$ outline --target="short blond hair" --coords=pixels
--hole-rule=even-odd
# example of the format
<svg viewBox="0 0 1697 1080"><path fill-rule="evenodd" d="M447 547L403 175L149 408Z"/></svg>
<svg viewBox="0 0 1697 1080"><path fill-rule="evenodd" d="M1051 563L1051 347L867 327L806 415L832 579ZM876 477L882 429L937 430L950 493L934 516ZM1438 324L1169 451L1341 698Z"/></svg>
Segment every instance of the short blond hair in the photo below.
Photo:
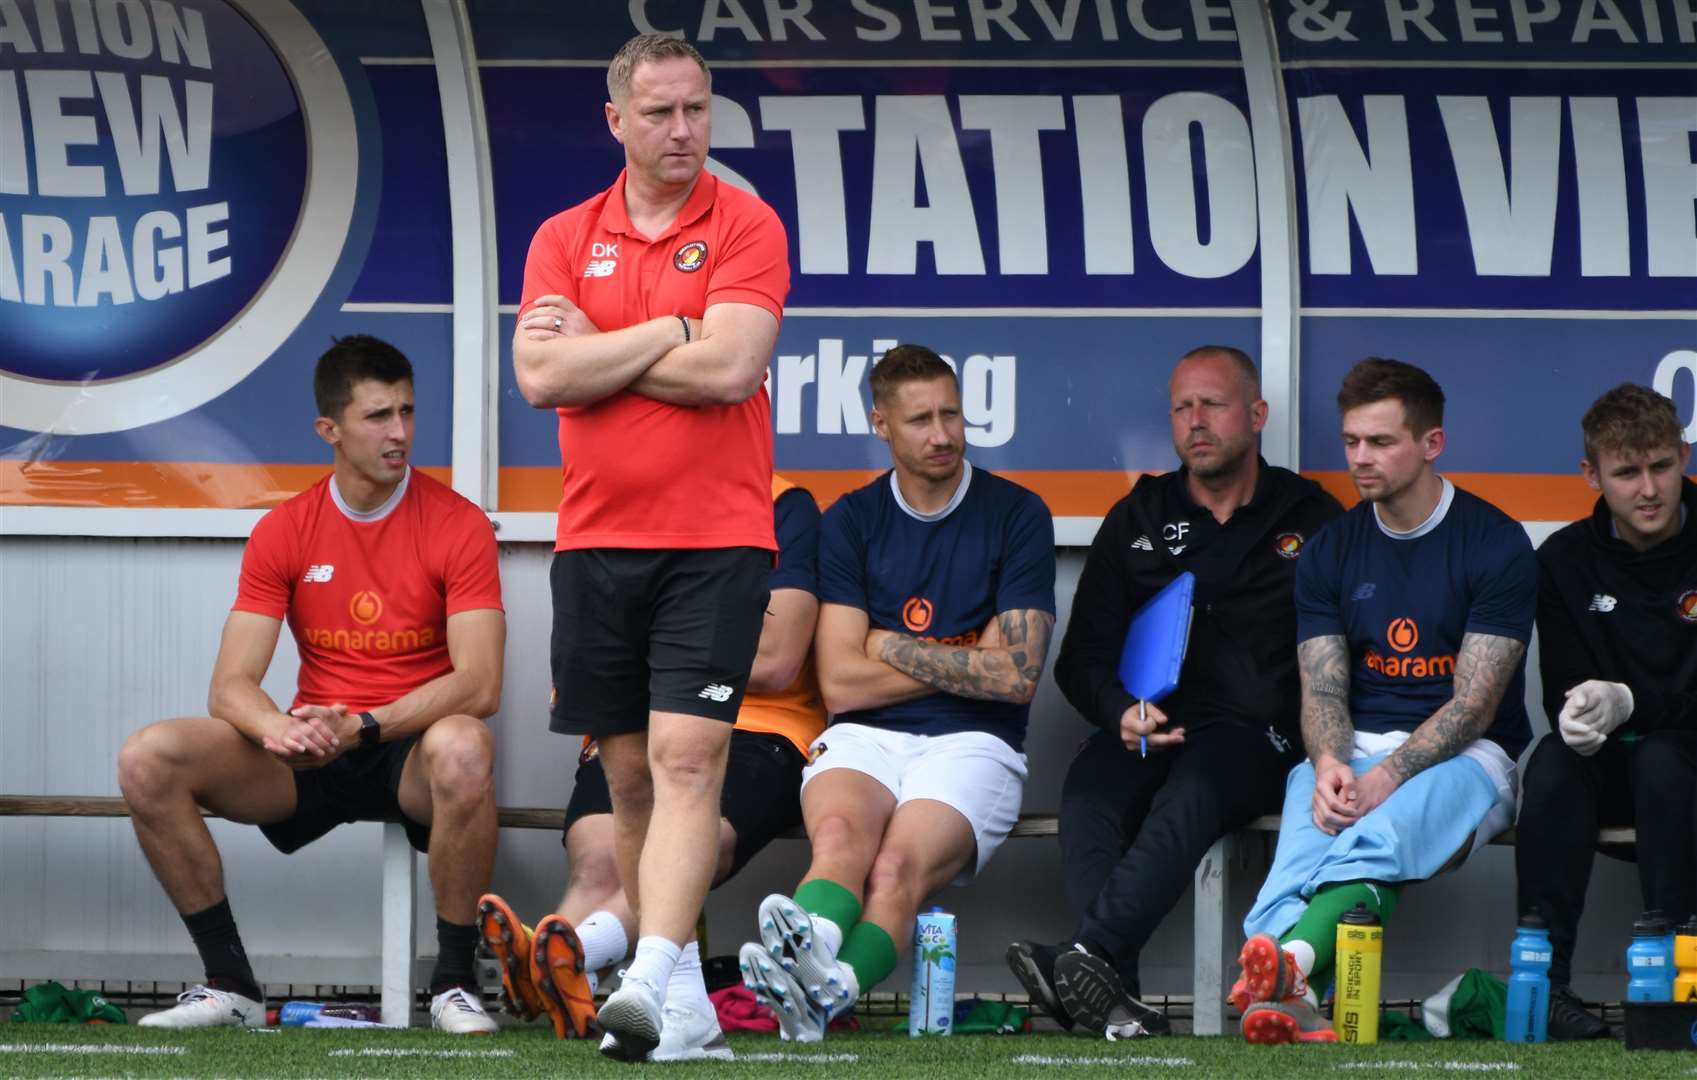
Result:
<svg viewBox="0 0 1697 1080"><path fill-rule="evenodd" d="M621 103L628 97L634 72L641 63L662 61L677 58L689 58L698 65L711 89L711 74L703 56L688 42L659 33L640 34L626 42L614 56L607 71L607 86L610 100L616 104Z"/></svg>
<svg viewBox="0 0 1697 1080"><path fill-rule="evenodd" d="M1581 422L1586 460L1597 465L1599 451L1606 451L1631 456L1684 445L1683 431L1673 400L1649 388L1624 382L1599 397L1586 412Z"/></svg>

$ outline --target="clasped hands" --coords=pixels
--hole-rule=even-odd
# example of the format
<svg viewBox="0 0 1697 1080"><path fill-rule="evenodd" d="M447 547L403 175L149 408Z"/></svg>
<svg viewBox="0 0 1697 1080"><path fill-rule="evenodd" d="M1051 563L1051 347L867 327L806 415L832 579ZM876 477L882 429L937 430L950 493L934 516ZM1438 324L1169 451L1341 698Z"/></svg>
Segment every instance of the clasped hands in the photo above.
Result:
<svg viewBox="0 0 1697 1080"><path fill-rule="evenodd" d="M262 737L261 747L284 764L295 770L315 769L328 764L358 744L359 720L357 714L350 716L346 705L309 705L296 707L286 714L279 714L282 724Z"/></svg>
<svg viewBox="0 0 1697 1080"><path fill-rule="evenodd" d="M1567 745L1583 756L1594 755L1613 731L1631 717L1635 703L1630 690L1625 684L1600 680L1587 680L1566 691L1564 704L1557 718L1557 729Z"/></svg>
<svg viewBox="0 0 1697 1080"><path fill-rule="evenodd" d="M1326 757L1315 763L1315 786L1312 798L1312 819L1317 828L1329 835L1336 835L1354 824L1389 798L1401 782L1393 770L1387 766L1388 759L1377 764L1358 777L1349 763Z"/></svg>

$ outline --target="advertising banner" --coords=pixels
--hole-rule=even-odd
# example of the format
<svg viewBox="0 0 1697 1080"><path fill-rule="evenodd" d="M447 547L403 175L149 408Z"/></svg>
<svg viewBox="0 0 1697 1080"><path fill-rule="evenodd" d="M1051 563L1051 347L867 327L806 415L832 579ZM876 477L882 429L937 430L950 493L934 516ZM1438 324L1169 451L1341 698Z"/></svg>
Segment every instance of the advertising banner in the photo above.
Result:
<svg viewBox="0 0 1697 1080"><path fill-rule="evenodd" d="M497 511L551 512L559 494L555 417L519 397L508 348L529 240L541 221L611 185L623 161L603 115L607 59L634 32L669 32L698 46L714 67L712 171L770 202L788 230L793 283L768 382L778 468L828 500L888 464L868 425L867 370L895 342L923 342L949 357L961 375L971 458L1037 489L1057 516L1097 517L1144 472L1174 467L1164 382L1177 356L1205 342L1260 350L1262 289L1261 221L1243 58L1228 0L861 0L815 5L725 0L481 0L468 6L488 127L501 355L495 368ZM475 148L448 144L424 14L411 4L317 0L0 0L0 505L252 507L273 505L321 474L329 455L311 429L310 365L336 335L370 332L400 345L418 371L417 465L448 475L454 363L452 324L452 264L448 158ZM1576 475L1578 416L1601 391L1627 378L1668 392L1697 437L1697 0L1274 0L1270 8L1286 105L1300 320L1297 400L1271 385L1267 397L1299 416L1301 465L1346 495L1333 398L1341 374L1362 355L1391 355L1428 367L1449 393L1447 471L1526 521L1576 517L1590 501Z"/></svg>
<svg viewBox="0 0 1697 1080"><path fill-rule="evenodd" d="M407 248L412 234L387 219L385 173L402 167L414 212L436 199L429 228L446 279L444 151L433 71L416 68L406 100L374 95L359 57L374 41L427 52L420 13L387 4L354 20L331 17L342 5L291 4L280 0L160 0L152 3L70 1L0 4L0 501L13 505L250 507L274 504L321 476L329 454L313 432L312 363L336 335L368 331L392 338L418 369L418 464L445 472L448 462L451 371L447 319L378 319L343 309L364 294L388 299L385 265L431 264ZM417 141L394 143L384 137L379 109L406 111ZM392 279L411 287L426 269Z"/></svg>
<svg viewBox="0 0 1697 1080"><path fill-rule="evenodd" d="M1301 255L1301 464L1341 495L1347 492L1335 404L1336 388L1350 364L1367 355L1391 356L1421 365L1436 377L1447 394L1445 472L1523 520L1566 520L1586 514L1596 495L1579 478L1581 415L1602 392L1626 380L1651 386L1674 399L1691 440L1697 437L1697 6L1687 0L1503 2L1339 3L1280 0L1274 8L1291 122Z"/></svg>

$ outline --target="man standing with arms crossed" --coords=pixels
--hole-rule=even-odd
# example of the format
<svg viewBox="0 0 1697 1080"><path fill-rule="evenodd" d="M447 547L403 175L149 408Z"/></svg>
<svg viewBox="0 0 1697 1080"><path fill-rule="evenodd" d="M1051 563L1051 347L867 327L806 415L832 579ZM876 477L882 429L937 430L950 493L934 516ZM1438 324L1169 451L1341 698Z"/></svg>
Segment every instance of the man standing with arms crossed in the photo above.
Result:
<svg viewBox="0 0 1697 1080"><path fill-rule="evenodd" d="M1609 1026L1587 1011L1569 988L1572 958L1600 825L1633 825L1644 908L1662 910L1677 924L1697 912L1697 485L1684 475L1691 454L1672 400L1645 387L1625 383L1603 394L1582 417L1585 480L1600 493L1591 515L1554 533L1539 547L1540 581L1537 615L1543 700L1553 730L1535 748L1526 766L1516 854L1520 909L1539 913L1549 924L1552 951L1548 1036L1560 1040L1608 1037Z"/></svg>
<svg viewBox="0 0 1697 1080"><path fill-rule="evenodd" d="M518 386L532 406L557 409L564 480L552 572L554 731L596 737L609 784L621 881L638 918L640 937L624 981L599 1012L605 1054L641 1062L660 1041L664 988L693 929L713 873L727 748L761 634L775 541L771 498L772 438L764 379L789 285L787 238L770 207L704 171L710 128L711 78L702 57L687 43L650 33L626 42L608 68L607 124L625 151L626 168L609 189L543 223L531 244L513 349Z"/></svg>
<svg viewBox="0 0 1697 1080"><path fill-rule="evenodd" d="M1399 361L1369 357L1350 368L1337 394L1346 460L1361 502L1310 540L1298 567L1295 592L1302 735L1309 758L1289 774L1274 863L1246 920L1242 977L1231 992L1248 1043L1336 1041L1308 986L1324 989L1333 962L1338 918L1359 903L1387 923L1405 883L1428 879L1511 824L1516 794L1515 760L1531 734L1524 702L1524 663L1536 597L1536 562L1523 527L1494 507L1455 486L1434 469L1445 444L1442 390L1426 371Z"/></svg>
<svg viewBox="0 0 1697 1080"><path fill-rule="evenodd" d="M772 483L779 561L770 578L771 595L757 654L731 740L721 800L721 823L713 887L723 884L770 842L801 822L800 785L808 748L827 723L812 656L818 606L817 568L820 512L811 493L774 474ZM582 749L567 808L563 841L570 877L556 910L528 929L499 896L487 895L478 904L484 943L501 964L509 1007L523 1019L545 1012L559 1038L586 1036L594 1013L593 1001L602 971L625 960L636 923L619 881L612 811L606 776L595 742L589 740ZM666 987L661 1041L648 1060L731 1059L706 986L697 942L687 943Z"/></svg>
<svg viewBox="0 0 1697 1080"><path fill-rule="evenodd" d="M1099 730L1080 749L1067 773L1060 804L1060 840L1074 931L1061 943L1014 942L1006 957L1027 992L1065 1026L1079 1025L1096 1034L1168 1033L1167 1017L1140 1001L1138 954L1189 886L1196 866L1214 840L1280 805L1285 774L1298 759L1294 581L1305 543L1342 510L1317 484L1260 459L1256 440L1268 417L1258 371L1246 353L1230 347L1202 346L1184 355L1170 377L1170 421L1180 470L1141 477L1135 490L1109 510L1086 559L1055 669L1056 682L1073 706ZM1180 687L1159 706L1137 702L1122 684L1117 670L1128 627L1139 608L1183 571L1196 575L1193 622Z"/></svg>

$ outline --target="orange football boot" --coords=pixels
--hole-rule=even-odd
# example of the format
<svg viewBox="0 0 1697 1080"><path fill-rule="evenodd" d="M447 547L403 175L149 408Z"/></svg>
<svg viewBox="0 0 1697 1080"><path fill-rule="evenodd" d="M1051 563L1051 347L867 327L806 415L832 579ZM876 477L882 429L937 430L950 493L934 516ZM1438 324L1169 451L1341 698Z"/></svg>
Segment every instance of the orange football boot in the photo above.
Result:
<svg viewBox="0 0 1697 1080"><path fill-rule="evenodd" d="M521 922L502 898L494 894L486 894L480 898L478 905L478 929L484 945L500 966L504 1003L510 1013L522 1020L534 1019L544 1011L544 999L531 975L532 934L530 928Z"/></svg>
<svg viewBox="0 0 1697 1080"><path fill-rule="evenodd" d="M587 1037L597 1026L595 1022L596 1008L583 961L583 947L570 923L556 913L542 918L535 929L531 965L532 978L541 991L542 1007L551 1021L558 1039Z"/></svg>

